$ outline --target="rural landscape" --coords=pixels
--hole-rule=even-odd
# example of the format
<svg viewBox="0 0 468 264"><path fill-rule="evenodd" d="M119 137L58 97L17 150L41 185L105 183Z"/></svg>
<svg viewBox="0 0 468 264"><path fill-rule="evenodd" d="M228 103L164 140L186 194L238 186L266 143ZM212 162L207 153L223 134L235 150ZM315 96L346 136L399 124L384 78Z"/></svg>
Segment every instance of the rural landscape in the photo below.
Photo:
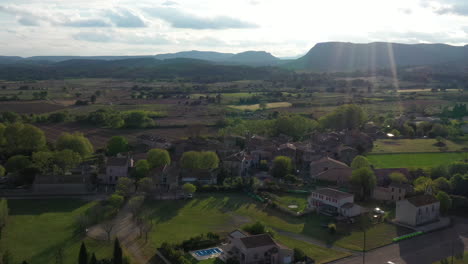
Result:
<svg viewBox="0 0 468 264"><path fill-rule="evenodd" d="M0 36L22 30L56 30L38 38L21 36L12 46L1 40L0 73L0 264L326 264L384 263L389 264L467 264L468 257L468 47L444 39L431 41L363 41L314 41L301 56L278 56L256 49L260 44L223 45L213 39L221 31L236 37L242 31L261 31L262 26L225 15L207 17L177 10L183 4L170 1L138 9L115 8L94 17L85 12L67 16L68 9L57 3L41 9L34 0L18 4L0 3L0 20L10 26L0 26ZM159 39L147 45L145 36L123 37L127 32L143 29L172 30L179 40ZM438 16L462 16L458 3L437 4L432 0L419 7ZM207 32L202 52L195 50L177 34L188 36L194 32ZM62 42L68 31L110 28L93 36L73 35L80 48ZM111 42L117 42L135 51L118 53ZM270 7L263 1L249 1L251 9ZM166 45L167 52L145 52L154 45ZM46 37L58 42L44 49L39 39ZM395 5L397 12L410 17L417 14ZM26 51L23 41L28 39L33 51Z"/></svg>

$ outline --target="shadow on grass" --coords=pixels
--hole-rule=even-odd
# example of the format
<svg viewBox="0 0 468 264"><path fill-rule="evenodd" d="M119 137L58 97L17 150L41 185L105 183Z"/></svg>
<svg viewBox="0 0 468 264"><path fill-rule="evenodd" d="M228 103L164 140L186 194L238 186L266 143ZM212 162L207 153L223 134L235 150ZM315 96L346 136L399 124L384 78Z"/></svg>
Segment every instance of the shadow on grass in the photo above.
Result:
<svg viewBox="0 0 468 264"><path fill-rule="evenodd" d="M90 202L78 199L23 199L19 200L8 200L8 206L10 210L10 215L37 215L45 213L58 213L71 212L89 203Z"/></svg>

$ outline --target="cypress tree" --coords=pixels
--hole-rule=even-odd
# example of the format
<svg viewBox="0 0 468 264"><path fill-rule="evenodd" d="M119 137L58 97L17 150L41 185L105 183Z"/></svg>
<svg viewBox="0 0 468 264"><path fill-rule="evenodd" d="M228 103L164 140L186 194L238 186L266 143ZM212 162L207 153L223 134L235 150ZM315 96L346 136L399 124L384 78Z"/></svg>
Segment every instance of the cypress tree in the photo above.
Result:
<svg viewBox="0 0 468 264"><path fill-rule="evenodd" d="M91 257L90 262L89 264L97 264L97 260L94 252Z"/></svg>
<svg viewBox="0 0 468 264"><path fill-rule="evenodd" d="M122 251L118 238L116 238L114 244L113 264L123 264L123 258Z"/></svg>
<svg viewBox="0 0 468 264"><path fill-rule="evenodd" d="M88 264L88 255L86 247L84 243L85 242L82 242L79 254L79 257L78 264Z"/></svg>

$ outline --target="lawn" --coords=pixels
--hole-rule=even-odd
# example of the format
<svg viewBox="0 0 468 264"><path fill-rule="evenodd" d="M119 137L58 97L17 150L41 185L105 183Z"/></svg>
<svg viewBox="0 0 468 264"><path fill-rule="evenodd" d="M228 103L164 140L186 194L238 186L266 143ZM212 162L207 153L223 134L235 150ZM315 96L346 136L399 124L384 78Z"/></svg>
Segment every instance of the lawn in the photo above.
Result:
<svg viewBox="0 0 468 264"><path fill-rule="evenodd" d="M274 196L277 202L281 204L283 206L287 208L291 205L295 205L298 207L296 208L288 208L291 210L297 212L301 212L305 210L308 204L307 199L308 194L299 194L287 193L289 194L284 194L276 195Z"/></svg>
<svg viewBox="0 0 468 264"><path fill-rule="evenodd" d="M466 159L467 156L467 152L463 153L419 153L397 154L369 154L367 157L371 163L377 168L426 168L436 166L443 164L447 164Z"/></svg>
<svg viewBox="0 0 468 264"><path fill-rule="evenodd" d="M435 145L438 141L435 139L379 139L374 142L374 147L371 153L393 153L422 152L441 152L441 148ZM468 143L464 142L460 143L456 143L447 139L444 144L446 144L445 151L461 151L468 148Z"/></svg>
<svg viewBox="0 0 468 264"><path fill-rule="evenodd" d="M6 228L3 230L0 242L0 248L7 250L13 255L13 263L20 263L25 260L32 264L55 263L55 254L59 248L63 248L64 264L69 264L76 263L80 245L82 240L82 236L74 235L75 228L73 224L76 216L83 212L94 204L74 199L51 199L49 200L9 200L10 216ZM112 244L98 242L87 238L85 241L88 251L94 252L98 258L111 258Z"/></svg>
<svg viewBox="0 0 468 264"><path fill-rule="evenodd" d="M244 194L197 194L195 198L189 201L148 201L145 205L145 210L156 222L150 237L151 242L145 250L151 252L163 242L179 242L194 236L211 231L225 234L248 223L261 221L271 228L305 235L349 249L362 250L362 243L360 239L363 235L361 230L352 228L348 225L338 225L338 234L332 235L320 225L330 223L330 218L313 214L299 218L290 216L270 209L264 209L264 205L256 202ZM369 230L368 239L368 248L389 244L399 231L394 225L380 224Z"/></svg>
<svg viewBox="0 0 468 264"><path fill-rule="evenodd" d="M240 110L249 110L254 111L260 109L260 104L253 104L251 105L229 105L229 107L234 108ZM266 106L267 109L278 108L284 108L291 107L292 105L291 103L287 102L277 102L273 103L267 103Z"/></svg>

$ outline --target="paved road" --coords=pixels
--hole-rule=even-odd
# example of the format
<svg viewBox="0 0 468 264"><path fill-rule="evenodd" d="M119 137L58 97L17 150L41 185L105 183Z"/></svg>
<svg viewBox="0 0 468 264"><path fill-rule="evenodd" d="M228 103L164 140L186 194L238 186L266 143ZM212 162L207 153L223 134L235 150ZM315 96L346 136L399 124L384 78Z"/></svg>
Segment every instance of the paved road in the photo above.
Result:
<svg viewBox="0 0 468 264"><path fill-rule="evenodd" d="M370 264L387 263L387 261L391 261L397 264L431 264L442 259L451 257L453 251L456 255L468 250L468 219L460 219L456 219L454 227L435 232L387 246L367 252L365 256L365 261ZM353 256L348 258L336 261L331 263L338 264L360 264L364 262L362 256Z"/></svg>

